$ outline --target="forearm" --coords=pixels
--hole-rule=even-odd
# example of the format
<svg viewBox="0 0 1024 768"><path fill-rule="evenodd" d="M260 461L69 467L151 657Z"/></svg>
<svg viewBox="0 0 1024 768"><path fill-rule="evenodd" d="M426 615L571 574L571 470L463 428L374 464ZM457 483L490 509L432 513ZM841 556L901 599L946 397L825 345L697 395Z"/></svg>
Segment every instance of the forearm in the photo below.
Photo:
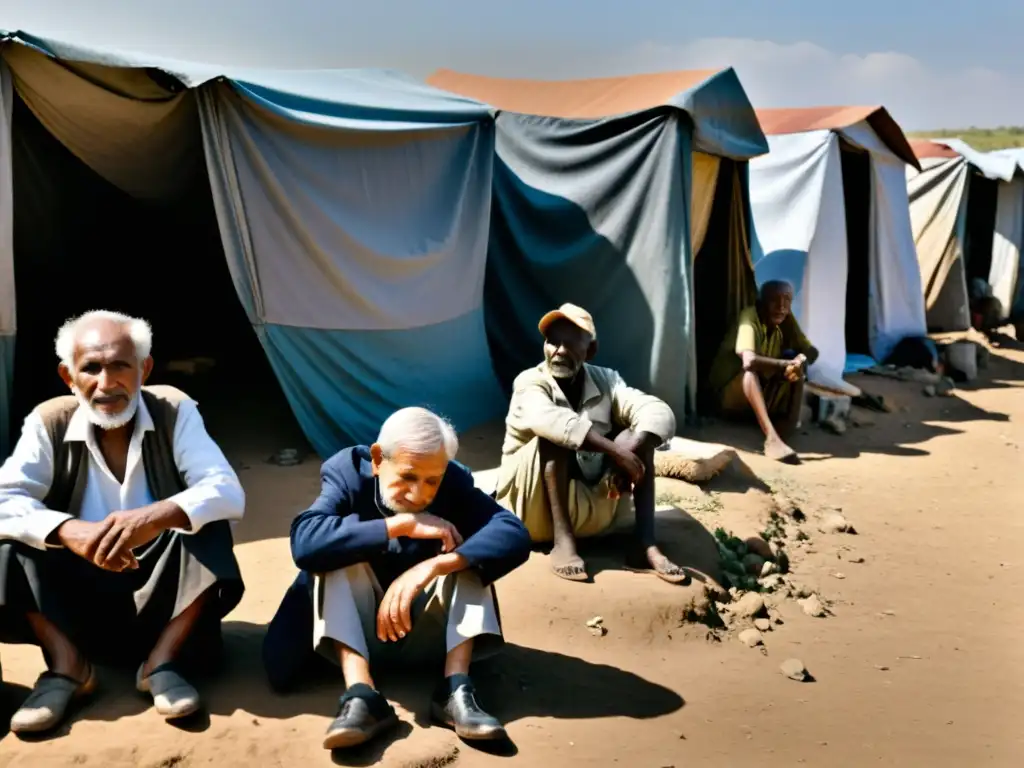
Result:
<svg viewBox="0 0 1024 768"><path fill-rule="evenodd" d="M816 347L810 346L804 353L807 360L807 366L813 365L820 356L820 352Z"/></svg>
<svg viewBox="0 0 1024 768"><path fill-rule="evenodd" d="M448 575L466 570L469 566L469 561L462 554L455 552L441 554L432 559L432 571L435 578Z"/></svg>
<svg viewBox="0 0 1024 768"><path fill-rule="evenodd" d="M782 373L793 361L752 355L743 357L743 369L747 372L753 372L770 376Z"/></svg>
<svg viewBox="0 0 1024 768"><path fill-rule="evenodd" d="M160 501L138 510L138 513L146 516L146 524L157 533L172 529L191 530L192 526L191 520L184 510L175 502L171 500Z"/></svg>
<svg viewBox="0 0 1024 768"><path fill-rule="evenodd" d="M611 455L617 452L619 448L613 440L610 440L602 435L592 427L587 434L583 442L582 449Z"/></svg>

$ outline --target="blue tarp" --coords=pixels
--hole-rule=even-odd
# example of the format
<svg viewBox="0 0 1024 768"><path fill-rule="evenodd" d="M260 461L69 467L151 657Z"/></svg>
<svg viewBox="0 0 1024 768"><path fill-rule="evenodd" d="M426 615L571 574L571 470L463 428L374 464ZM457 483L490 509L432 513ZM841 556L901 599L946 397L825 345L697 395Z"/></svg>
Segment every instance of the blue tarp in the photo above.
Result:
<svg viewBox="0 0 1024 768"><path fill-rule="evenodd" d="M131 52L99 50L18 32L2 35L8 43L21 43L54 58L116 67L151 68L174 76L183 89L195 89L204 148L223 245L236 290L303 430L319 453L326 456L346 444L373 440L381 422L397 407L428 404L463 429L502 416L505 404L492 369L484 330L483 291L494 147L494 120L487 106L434 89L397 72L373 70L305 71L240 70L152 57Z"/></svg>

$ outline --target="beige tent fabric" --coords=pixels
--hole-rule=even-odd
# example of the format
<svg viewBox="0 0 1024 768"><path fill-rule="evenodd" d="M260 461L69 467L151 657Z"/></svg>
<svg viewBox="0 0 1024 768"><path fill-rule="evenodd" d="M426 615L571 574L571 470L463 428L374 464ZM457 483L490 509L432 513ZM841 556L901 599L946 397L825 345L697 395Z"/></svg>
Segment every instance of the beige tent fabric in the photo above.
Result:
<svg viewBox="0 0 1024 768"><path fill-rule="evenodd" d="M16 315L14 273L13 232L13 189L12 166L11 123L13 103L11 74L1 58L0 61L0 336L14 335L16 328ZM0 411L5 405L0 401Z"/></svg>
<svg viewBox="0 0 1024 768"><path fill-rule="evenodd" d="M931 159L922 161L923 171L919 173L908 168L908 187L912 228L920 266L925 297L929 328L937 330L963 330L970 325L966 280L962 256L962 247L956 230L967 183L968 165L962 157L949 160Z"/></svg>
<svg viewBox="0 0 1024 768"><path fill-rule="evenodd" d="M695 259L705 239L715 198L720 161L719 157L693 151L692 158L691 232L691 240L692 244L691 259Z"/></svg>
<svg viewBox="0 0 1024 768"><path fill-rule="evenodd" d="M195 99L189 90L174 94L154 82L144 70L80 64L68 65L22 45L14 44L3 47L3 55L12 73L15 89L44 127L93 170L128 194L145 199L161 199L178 193L202 166L201 139Z"/></svg>
<svg viewBox="0 0 1024 768"><path fill-rule="evenodd" d="M746 209L741 174L739 165L733 164L732 201L730 208L728 271L729 299L726 309L726 327L730 327L742 310L756 302L757 292L754 268L752 262L750 245L747 234Z"/></svg>

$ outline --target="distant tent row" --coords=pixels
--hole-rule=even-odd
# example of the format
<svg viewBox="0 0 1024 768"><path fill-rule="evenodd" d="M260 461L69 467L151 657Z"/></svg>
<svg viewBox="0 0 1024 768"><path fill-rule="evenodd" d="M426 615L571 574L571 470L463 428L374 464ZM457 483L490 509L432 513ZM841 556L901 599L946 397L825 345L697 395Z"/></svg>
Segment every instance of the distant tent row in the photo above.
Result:
<svg viewBox="0 0 1024 768"><path fill-rule="evenodd" d="M595 311L601 338L601 359L668 400L681 416L692 405L698 377L693 259L712 240L722 257L705 272L721 276L708 327L722 326L753 293L747 245L745 160L768 149L749 103L733 71L665 76L647 92L624 96L617 81L596 81L568 102L532 102L512 115L503 99L459 96L383 71L235 71L127 53L100 51L17 33L2 36L0 63L0 456L12 425L12 401L19 416L46 394L56 394L51 334L67 315L98 306L116 307L152 319L158 358L173 347L196 354L182 339L217 347L228 359L243 343L239 328L251 326L304 433L322 455L350 441L370 439L391 409L418 402L436 407L463 429L502 415L511 374L541 357L535 320L554 304L573 299ZM243 393L256 363L240 358L226 371Z"/></svg>
<svg viewBox="0 0 1024 768"><path fill-rule="evenodd" d="M905 168L919 165L901 129L883 108L836 107L830 108L757 110L758 118L767 136L771 152L750 162L750 192L755 234L753 256L758 283L783 278L796 286L794 313L822 355L809 372L810 380L832 389L845 390L842 375L883 360L903 337L925 335L924 303L909 215Z"/></svg>
<svg viewBox="0 0 1024 768"><path fill-rule="evenodd" d="M987 282L1002 308L1002 320L1017 321L1024 316L1024 267L1024 179L1021 153L1012 151L981 153L958 139L913 142L913 148L920 160L921 171L908 171L908 185L914 234L926 298L928 328L933 331L961 331L971 327L969 285L975 278Z"/></svg>

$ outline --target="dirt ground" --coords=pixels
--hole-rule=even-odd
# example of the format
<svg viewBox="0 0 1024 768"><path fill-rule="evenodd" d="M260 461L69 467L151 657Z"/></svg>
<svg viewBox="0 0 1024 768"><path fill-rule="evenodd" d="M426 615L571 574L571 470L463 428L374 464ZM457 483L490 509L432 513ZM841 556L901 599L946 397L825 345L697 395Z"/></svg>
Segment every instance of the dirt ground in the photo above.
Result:
<svg viewBox="0 0 1024 768"><path fill-rule="evenodd" d="M764 649L749 649L731 632L681 622L687 603L700 588L674 588L643 575L623 572L605 551L593 555L594 584L568 584L549 576L541 553L498 586L509 651L476 673L484 702L506 722L515 745L498 754L480 753L422 719L432 681L412 678L378 680L401 709L404 722L395 740L352 755L330 755L319 745L342 685L333 678L299 694L276 698L266 687L259 662L262 631L294 573L285 538L290 520L317 492L318 465L315 457L288 469L264 461L277 446L264 434L244 443L219 434L245 483L249 501L247 518L238 531L238 555L247 583L246 598L226 622L229 664L222 676L202 683L210 715L182 728L165 724L133 690L129 675L105 670L101 692L55 738L31 743L6 734L0 742L0 768L63 766L313 766L330 764L408 766L576 765L580 766L791 765L1020 765L1024 749L1024 601L1024 498L1020 478L1024 444L1024 350L997 349L981 380L947 397L926 398L918 385L860 376L859 385L886 398L895 408L838 437L812 427L795 442L806 458L800 467L773 465L758 456L756 434L734 426L708 426L690 437L738 446L741 460L705 488L662 482L658 498L691 514L671 513L662 526L672 550L695 566L715 548L707 530L759 528L776 495L789 495L808 515L806 543L792 548L793 580L822 596L832 615L811 619L793 599L779 605L782 622L764 634ZM3 646L3 724L43 667L35 648ZM478 470L496 463L499 431L491 428L465 436L462 458ZM821 534L815 521L840 507L858 534ZM815 680L799 684L782 676L780 663L800 658ZM584 623L602 616L608 634L594 637Z"/></svg>

